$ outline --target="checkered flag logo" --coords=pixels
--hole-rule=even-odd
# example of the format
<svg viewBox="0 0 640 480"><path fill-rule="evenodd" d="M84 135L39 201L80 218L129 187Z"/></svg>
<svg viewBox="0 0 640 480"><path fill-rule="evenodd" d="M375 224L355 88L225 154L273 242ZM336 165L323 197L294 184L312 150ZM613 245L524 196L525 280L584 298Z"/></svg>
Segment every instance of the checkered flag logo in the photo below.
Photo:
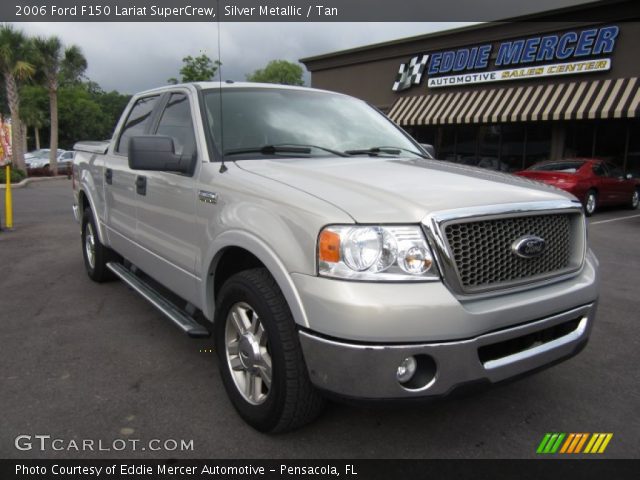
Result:
<svg viewBox="0 0 640 480"><path fill-rule="evenodd" d="M401 64L395 81L393 85L392 90L396 92L405 90L411 87L411 86L420 84L424 70L430 55L414 56L408 63Z"/></svg>

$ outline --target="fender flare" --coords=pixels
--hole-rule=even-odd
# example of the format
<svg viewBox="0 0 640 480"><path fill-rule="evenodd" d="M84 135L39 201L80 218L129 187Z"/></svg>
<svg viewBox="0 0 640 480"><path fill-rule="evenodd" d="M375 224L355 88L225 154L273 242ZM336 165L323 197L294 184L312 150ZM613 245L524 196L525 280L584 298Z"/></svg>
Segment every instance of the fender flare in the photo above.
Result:
<svg viewBox="0 0 640 480"><path fill-rule="evenodd" d="M82 182L78 192L78 196L83 195L86 197L92 212L93 216L95 220L99 240L102 245L109 246L106 237L106 233L102 222L95 207L95 202L90 190L84 182ZM82 222L83 210L82 204L79 200L78 205L81 211L80 218L80 222Z"/></svg>
<svg viewBox="0 0 640 480"><path fill-rule="evenodd" d="M219 261L227 247L238 247L247 250L262 262L276 281L286 300L296 323L308 328L309 322L301 299L289 272L277 254L260 238L246 231L240 230L228 230L217 237L212 243L208 249L204 264L209 266L201 283L201 298L203 299L204 313L207 318L214 320L215 305L214 290L214 275Z"/></svg>

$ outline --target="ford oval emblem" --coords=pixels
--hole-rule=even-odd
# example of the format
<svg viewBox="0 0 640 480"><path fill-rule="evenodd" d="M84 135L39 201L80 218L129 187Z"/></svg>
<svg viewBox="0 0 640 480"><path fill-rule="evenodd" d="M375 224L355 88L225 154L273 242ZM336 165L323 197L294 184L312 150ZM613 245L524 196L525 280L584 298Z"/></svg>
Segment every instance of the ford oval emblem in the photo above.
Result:
<svg viewBox="0 0 640 480"><path fill-rule="evenodd" d="M533 258L542 255L546 247L546 243L544 239L533 235L526 235L528 236L521 237L514 241L512 245L512 252L516 255L522 258Z"/></svg>

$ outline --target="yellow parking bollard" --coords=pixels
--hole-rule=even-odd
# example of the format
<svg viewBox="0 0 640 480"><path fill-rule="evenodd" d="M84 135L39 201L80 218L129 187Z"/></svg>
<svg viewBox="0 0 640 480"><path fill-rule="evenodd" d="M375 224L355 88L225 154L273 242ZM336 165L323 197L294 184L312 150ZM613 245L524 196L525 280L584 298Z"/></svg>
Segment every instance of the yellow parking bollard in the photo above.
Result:
<svg viewBox="0 0 640 480"><path fill-rule="evenodd" d="M11 184L11 176L10 163L5 166L6 181L5 198L5 225L7 229L12 229L13 225L13 220Z"/></svg>

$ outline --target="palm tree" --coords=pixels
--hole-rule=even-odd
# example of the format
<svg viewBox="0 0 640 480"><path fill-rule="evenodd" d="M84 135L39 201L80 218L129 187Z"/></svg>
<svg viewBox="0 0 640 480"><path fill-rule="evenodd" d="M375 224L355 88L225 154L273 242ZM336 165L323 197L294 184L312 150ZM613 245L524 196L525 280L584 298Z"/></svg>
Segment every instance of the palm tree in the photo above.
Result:
<svg viewBox="0 0 640 480"><path fill-rule="evenodd" d="M34 45L37 52L38 66L42 75L44 84L48 91L50 108L50 170L53 175L57 175L58 125L58 88L61 80L70 82L77 81L86 68L87 62L78 46L72 46L63 51L62 43L57 36L47 37L39 37L34 40Z"/></svg>
<svg viewBox="0 0 640 480"><path fill-rule="evenodd" d="M13 163L18 168L24 169L25 165L23 145L23 130L21 125L20 112L19 82L31 78L35 70L34 66L28 61L30 48L29 42L22 32L14 29L12 25L7 24L0 26L0 71L4 80L7 98L12 121L12 139Z"/></svg>

